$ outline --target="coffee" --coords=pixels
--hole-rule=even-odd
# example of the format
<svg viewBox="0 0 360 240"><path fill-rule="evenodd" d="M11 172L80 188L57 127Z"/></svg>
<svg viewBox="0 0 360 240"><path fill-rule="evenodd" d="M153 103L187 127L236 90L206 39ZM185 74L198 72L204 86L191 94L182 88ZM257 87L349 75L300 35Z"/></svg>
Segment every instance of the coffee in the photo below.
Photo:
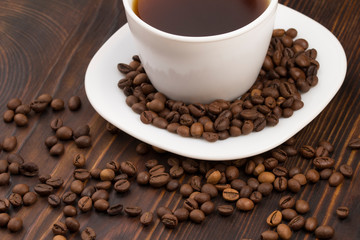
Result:
<svg viewBox="0 0 360 240"><path fill-rule="evenodd" d="M229 0L225 2L220 0L197 0L199 1L183 0L170 1L164 0L133 0L133 10L141 19L150 25L160 30L173 34L187 36L208 36L226 33L240 28L250 23L262 14L269 4L269 0Z"/></svg>

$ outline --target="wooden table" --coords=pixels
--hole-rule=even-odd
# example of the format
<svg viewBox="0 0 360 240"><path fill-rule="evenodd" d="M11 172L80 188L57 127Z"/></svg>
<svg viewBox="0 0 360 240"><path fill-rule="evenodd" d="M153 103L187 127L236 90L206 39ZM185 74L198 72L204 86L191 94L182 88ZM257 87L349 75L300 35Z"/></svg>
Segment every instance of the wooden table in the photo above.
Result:
<svg viewBox="0 0 360 240"><path fill-rule="evenodd" d="M129 160L135 163L140 170L145 170L143 162L154 157L164 164L169 154L160 154L153 151L143 156L137 154L134 149L141 142L124 133L113 135L106 130L106 121L96 113L88 101L84 89L84 75L89 62L101 45L119 28L126 22L123 6L121 0L36 0L0 0L0 113L5 112L7 101L17 96L25 103L29 103L42 93L48 93L57 98L68 99L74 95L80 95L83 104L79 111L73 113L67 109L55 113L50 109L41 114L31 114L27 127L19 128L13 123L7 124L0 122L1 139L12 135L17 137L18 145L15 151L24 157L25 161L36 161L40 167L40 174L49 174L65 178L64 186L55 192L60 196L68 190L73 177L72 156L76 153L82 153L87 157L86 168L103 167L110 160L122 161ZM350 138L360 136L359 120L360 106L360 37L360 0L301 0L297 1L281 0L279 2L307 15L328 28L342 43L348 59L348 69L344 83L337 95L315 120L297 134L297 147L307 144L314 146L323 138L334 144L335 150L332 156L337 160L336 167L344 163L351 165L354 170L354 175L351 180L347 179L337 188L330 187L326 181L304 187L295 197L310 201L311 211L306 216L316 216L321 224L332 225L336 231L334 239L360 239L359 221L360 179L359 151L350 150L347 146ZM143 227L137 218L129 218L124 215L111 217L93 210L88 213L82 213L77 216L83 230L87 225L95 229L98 239L239 239L247 238L259 239L260 233L268 229L265 219L276 207L281 194L272 194L255 207L254 211L247 213L237 211L232 217L224 218L214 213L199 225L188 222L182 223L174 230L166 229L157 218L149 227ZM24 223L23 230L17 233L11 233L4 228L0 228L0 239L52 239L52 225L58 220L64 221L61 207L53 209L47 203L46 198L40 198L34 206L10 209L10 216L20 216ZM53 134L49 124L56 117L63 119L65 125L75 128L84 124L90 124L93 146L89 149L78 149L72 141L65 143L66 151L61 157L51 157L44 145L45 138ZM154 211L160 206L168 206L173 209L182 204L180 193L140 186L134 183L128 194L117 194L112 190L110 197L110 203L122 202L125 206L133 204L140 206L145 211ZM26 182L32 189L39 182L37 178L29 178L22 176L12 176L10 186L0 186L0 197L8 197L14 184ZM335 214L335 209L342 204L348 206L351 211L349 218L340 221ZM304 170L310 167L310 162L296 158L286 163L287 166L299 166ZM301 231L294 233L293 239L313 239L314 235ZM67 234L68 239L80 239L80 233ZM0 158L5 159L8 153L2 152ZM186 182L188 178L181 178L181 182ZM224 201L217 199L216 204ZM91 180L88 184L96 183Z"/></svg>

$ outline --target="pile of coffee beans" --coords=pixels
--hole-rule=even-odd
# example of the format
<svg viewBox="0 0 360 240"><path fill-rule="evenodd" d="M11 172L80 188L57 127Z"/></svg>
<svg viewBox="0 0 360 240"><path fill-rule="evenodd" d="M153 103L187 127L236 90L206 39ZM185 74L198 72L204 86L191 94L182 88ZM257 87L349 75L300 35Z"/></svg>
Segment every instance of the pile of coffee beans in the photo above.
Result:
<svg viewBox="0 0 360 240"><path fill-rule="evenodd" d="M234 137L260 131L267 126L273 126L277 125L281 117L287 118L292 116L294 111L301 109L304 104L301 100L301 93L307 92L318 83L317 72L320 64L316 61L317 50L308 48L308 42L303 38L295 39L298 31L292 28L286 31L282 29L274 29L271 41L264 63L257 79L253 86L240 98L230 102L218 99L208 104L195 103L187 104L183 102L169 99L163 94L157 91L151 83L137 55L133 56L133 61L128 64L122 63L118 64L118 70L126 76L118 82L118 86L126 96L126 103L136 113L140 114L140 120L145 124L151 124L162 129L166 129L170 132L178 134L183 137L202 138L210 142L214 142L218 140L223 140L231 136Z"/></svg>

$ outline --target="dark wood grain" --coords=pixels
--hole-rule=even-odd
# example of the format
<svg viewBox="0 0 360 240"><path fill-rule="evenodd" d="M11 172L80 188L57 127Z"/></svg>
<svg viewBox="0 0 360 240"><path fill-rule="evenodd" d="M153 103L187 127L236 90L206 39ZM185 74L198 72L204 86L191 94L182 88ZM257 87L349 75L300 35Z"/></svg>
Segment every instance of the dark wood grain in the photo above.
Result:
<svg viewBox="0 0 360 240"><path fill-rule="evenodd" d="M120 161L131 160L140 170L144 170L144 161L153 158L165 162L170 153L160 154L153 151L143 156L136 154L135 149L139 141L124 133L112 135L105 128L106 122L92 108L86 97L84 89L84 76L88 63L99 48L114 32L126 22L123 6L121 0L0 0L0 113L4 112L9 99L19 97L24 103L28 103L42 93L48 93L55 97L66 100L75 94L82 98L82 108L76 112L72 112L67 109L56 113L49 109L41 114L31 114L28 127L19 128L13 123L7 124L0 120L0 139L10 136L17 136L18 145L15 151L23 156L25 160L37 162L40 167L40 174L48 174L65 178L65 184L55 193L60 196L69 189L73 173L72 156L76 153L82 153L87 157L86 167L90 169L96 167L104 168L107 162L113 160ZM334 239L360 239L360 231L358 226L360 210L360 176L359 151L350 150L347 145L351 138L360 136L360 24L360 0L300 0L296 1L280 0L279 2L307 15L328 28L342 43L348 59L348 67L344 84L334 98L318 117L296 135L298 147L307 144L314 146L321 140L326 139L334 144L335 150L332 156L337 160L336 168L345 163L351 165L354 170L354 176L336 188L330 187L325 180L315 185L307 185L296 197L310 201L311 211L305 216L316 216L321 224L332 225L336 231ZM202 224L182 223L174 230L165 229L157 218L149 227L143 227L137 218L129 218L124 215L113 217L94 211L77 215L82 230L87 226L94 228L99 239L240 239L244 238L259 239L261 232L268 229L265 219L270 212L277 208L277 203L282 194L272 194L259 204L249 213L236 212L232 217L224 218L214 213ZM64 220L61 208L50 208L44 198L39 198L38 202L33 206L10 210L10 216L20 216L24 222L24 229L17 233L11 233L4 228L0 228L0 239L53 239L51 228L55 221ZM73 141L67 142L65 154L60 157L51 157L43 143L45 138L53 134L49 124L56 117L63 119L65 124L74 128L84 124L90 124L93 146L89 149L78 149ZM110 200L111 204L119 202L125 205L137 205L142 207L144 211L155 211L158 206L168 206L175 210L183 201L178 192L168 192L164 190L140 186L134 183L128 194L118 194L111 192ZM25 182L33 189L39 179L20 176L12 176L10 186L0 186L0 197L8 197L14 184ZM347 205L351 210L350 218L339 221L334 212L339 205ZM285 166L300 166L304 171L312 166L310 162L296 157L287 162ZM294 233L293 239L314 239L314 235L301 231ZM67 234L68 239L80 239L80 233ZM5 159L8 153L0 152L0 158ZM179 180L185 183L189 179L183 177ZM216 204L222 203L222 199L216 199ZM88 184L96 183L92 179Z"/></svg>

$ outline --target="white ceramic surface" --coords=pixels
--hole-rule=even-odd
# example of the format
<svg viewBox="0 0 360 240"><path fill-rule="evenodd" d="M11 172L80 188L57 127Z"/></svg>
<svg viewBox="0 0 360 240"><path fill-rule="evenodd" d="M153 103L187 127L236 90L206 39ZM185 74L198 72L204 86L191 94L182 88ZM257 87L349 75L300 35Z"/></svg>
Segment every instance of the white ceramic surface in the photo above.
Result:
<svg viewBox="0 0 360 240"><path fill-rule="evenodd" d="M126 15L130 30L133 34L138 53L148 75L156 89L163 93L168 97L175 100L179 100L189 103L209 103L214 100L219 99L233 100L247 91L255 81L264 60L270 40L276 14L277 0L271 0L266 10L254 21L240 29L224 34L202 37L191 37L174 35L159 30L147 24L138 17L131 8L133 0L123 0Z"/></svg>
<svg viewBox="0 0 360 240"><path fill-rule="evenodd" d="M91 61L88 67L85 78L85 89L90 103L101 116L125 132L145 142L171 152L196 159L213 160L227 160L247 157L262 153L279 145L294 135L315 118L326 106L334 96L342 84L345 76L347 65L346 57L343 48L335 36L320 24L302 14L283 5L279 5L276 18L275 27L286 29L292 27L298 29L298 37L307 39L311 48L316 48L318 52L317 60L321 63L318 73L319 81L318 85L302 95L302 99L305 104L303 108L295 112L293 116L287 119L281 118L278 125L274 127L267 127L262 131L211 143L202 139L184 138L153 126L144 124L139 120L139 115L134 113L125 103L125 96L117 86L118 81L124 76L117 71L117 64L130 62L132 56L138 53L127 24L121 28L100 48Z"/></svg>

